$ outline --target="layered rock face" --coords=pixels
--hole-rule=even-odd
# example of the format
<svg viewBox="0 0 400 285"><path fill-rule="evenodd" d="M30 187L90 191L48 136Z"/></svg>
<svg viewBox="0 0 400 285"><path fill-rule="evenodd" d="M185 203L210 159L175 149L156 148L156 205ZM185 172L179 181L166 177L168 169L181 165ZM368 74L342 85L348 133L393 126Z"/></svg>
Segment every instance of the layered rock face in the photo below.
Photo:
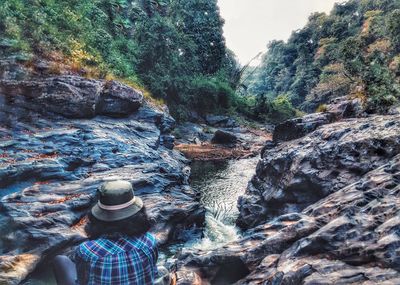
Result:
<svg viewBox="0 0 400 285"><path fill-rule="evenodd" d="M30 81L10 80L0 80L0 91L4 94L5 98L4 104L13 106L17 104L22 107L35 111L40 111L44 108L48 111L62 115L68 118L91 118L97 115L106 115L116 117L129 115L138 109L141 105L143 98L142 93L131 88L116 81L104 81L87 79L77 76L68 75L70 76L60 76L41 79L34 79Z"/></svg>
<svg viewBox="0 0 400 285"><path fill-rule="evenodd" d="M170 131L175 121L168 115L144 102L140 92L120 83L86 79L76 76L25 78L21 81L8 77L0 81L0 198L0 284L17 284L33 271L39 262L85 239L83 228L86 214L95 200L96 190L103 181L122 179L132 182L138 195L143 199L149 213L158 223L154 231L160 244L177 239L182 231L196 224L201 225L204 219L204 210L196 200L196 195L188 185L189 169L183 156L170 148Z"/></svg>
<svg viewBox="0 0 400 285"><path fill-rule="evenodd" d="M264 150L255 175L249 185L245 195L239 201L240 216L237 223L244 228L243 238L214 251L185 250L176 263L178 270L177 277L184 276L182 284L186 284L188 278L218 284L400 284L400 138L400 115L395 115L347 119L333 123L323 124L301 138L276 144L267 144Z"/></svg>
<svg viewBox="0 0 400 285"><path fill-rule="evenodd" d="M269 149L264 150L261 161L257 167L256 174L250 183L245 195L240 198L239 203L240 215L238 224L244 228L255 226L282 214L299 211L332 193L348 185L357 181L368 172L388 162L393 157L400 152L400 115L391 116L377 116L362 118L347 119L331 124L323 125L308 135L299 139L285 142Z"/></svg>

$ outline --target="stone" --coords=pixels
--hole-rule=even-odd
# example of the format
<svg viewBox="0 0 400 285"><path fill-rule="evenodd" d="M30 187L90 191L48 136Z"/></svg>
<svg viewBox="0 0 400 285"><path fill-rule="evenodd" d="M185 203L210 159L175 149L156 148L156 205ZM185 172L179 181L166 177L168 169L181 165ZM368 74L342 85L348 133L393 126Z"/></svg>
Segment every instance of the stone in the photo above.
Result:
<svg viewBox="0 0 400 285"><path fill-rule="evenodd" d="M201 279L197 273L187 270L183 271L178 271L176 274L176 285L201 285L203 284Z"/></svg>
<svg viewBox="0 0 400 285"><path fill-rule="evenodd" d="M165 147L172 150L174 147L175 137L172 135L164 135L160 136L160 144Z"/></svg>
<svg viewBox="0 0 400 285"><path fill-rule="evenodd" d="M308 114L304 116L286 121L276 126L273 133L273 138L274 142L286 141L300 138L314 131L322 125L329 124L342 119L349 118L354 118L363 116L365 109L363 102L359 99L353 99L346 96L332 99L326 106L326 112Z"/></svg>
<svg viewBox="0 0 400 285"><path fill-rule="evenodd" d="M335 116L331 113L313 113L302 117L289 120L277 125L274 130L273 135L273 141L276 142L287 141L300 138L314 131L319 127L323 125L331 123L335 120Z"/></svg>
<svg viewBox="0 0 400 285"><path fill-rule="evenodd" d="M336 118L353 118L362 116L365 111L365 107L364 104L361 99L357 98L349 98L348 96L344 96L342 97L336 98L331 101L327 106L327 112L330 113L334 114Z"/></svg>
<svg viewBox="0 0 400 285"><path fill-rule="evenodd" d="M225 127L225 126L229 121L230 125L233 122L231 118L227 116L219 115L207 115L205 118L206 122L210 125L216 127Z"/></svg>
<svg viewBox="0 0 400 285"><path fill-rule="evenodd" d="M213 138L212 138L211 142L215 144L236 144L237 140L238 142L238 137L234 134L231 132L230 132L223 130L217 130L214 134Z"/></svg>
<svg viewBox="0 0 400 285"><path fill-rule="evenodd" d="M143 97L142 92L138 91L119 82L114 80L105 83L104 88L100 96L99 101L96 106L96 113L102 115L106 115L116 117L127 116L132 113L139 109L142 103Z"/></svg>

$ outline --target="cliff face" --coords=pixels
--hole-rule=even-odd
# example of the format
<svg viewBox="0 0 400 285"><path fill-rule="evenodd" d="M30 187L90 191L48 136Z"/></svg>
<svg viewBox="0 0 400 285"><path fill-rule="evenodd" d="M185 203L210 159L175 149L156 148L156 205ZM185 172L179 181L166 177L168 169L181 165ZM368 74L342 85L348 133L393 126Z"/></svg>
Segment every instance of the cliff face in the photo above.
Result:
<svg viewBox="0 0 400 285"><path fill-rule="evenodd" d="M189 170L186 165L186 160L178 152L171 150L171 137L169 133L175 121L167 114L145 102L140 92L120 83L88 79L72 75L47 77L18 65L10 68L14 63L2 62L0 86L0 195L0 227L1 231L0 246L0 284L17 284L31 272L41 260L81 241L85 238L82 228L85 223L84 217L94 201L97 188L104 181L118 179L131 181L138 195L143 199L149 213L158 222L154 232L161 244L178 238L181 230L203 222L204 213L188 183Z"/></svg>
<svg viewBox="0 0 400 285"><path fill-rule="evenodd" d="M268 143L265 147L255 175L251 181L244 196L239 199L240 216L237 223L245 229L243 238L212 252L188 250L181 255L177 263L179 279L186 280L202 279L217 284L229 280L230 284L398 284L400 280L399 226L400 184L400 114L373 116L321 120L334 114L314 114L285 123L288 128L278 127L275 141L280 143ZM283 141L294 130L301 130L294 140Z"/></svg>
<svg viewBox="0 0 400 285"><path fill-rule="evenodd" d="M356 182L368 172L390 161L396 154L400 153L400 115L392 116L373 116L364 118L348 119L338 122L321 126L306 136L295 140L282 143L275 147L264 151L262 159L257 168L256 174L250 183L245 195L240 198L239 205L241 215L238 223L244 227L257 225L280 215L293 212L298 212L328 195ZM286 131L291 132L292 128Z"/></svg>

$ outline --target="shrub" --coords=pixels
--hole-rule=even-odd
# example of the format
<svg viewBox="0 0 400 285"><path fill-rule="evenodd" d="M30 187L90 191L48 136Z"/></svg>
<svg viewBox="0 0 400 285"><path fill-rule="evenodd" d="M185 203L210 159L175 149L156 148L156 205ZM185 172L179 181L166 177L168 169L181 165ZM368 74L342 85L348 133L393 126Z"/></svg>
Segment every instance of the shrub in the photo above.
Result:
<svg viewBox="0 0 400 285"><path fill-rule="evenodd" d="M322 113L327 112L327 106L325 104L321 104L317 107L316 112L318 113Z"/></svg>
<svg viewBox="0 0 400 285"><path fill-rule="evenodd" d="M270 115L270 117L273 121L278 122L287 120L294 117L296 115L296 111L294 107L292 105L289 99L289 95L278 95L272 102L272 111Z"/></svg>

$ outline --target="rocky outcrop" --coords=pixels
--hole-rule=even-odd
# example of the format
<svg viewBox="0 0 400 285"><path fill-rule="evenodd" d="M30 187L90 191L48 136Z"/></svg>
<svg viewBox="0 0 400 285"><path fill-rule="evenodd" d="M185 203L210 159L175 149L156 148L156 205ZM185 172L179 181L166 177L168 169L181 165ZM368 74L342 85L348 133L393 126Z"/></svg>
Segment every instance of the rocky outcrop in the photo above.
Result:
<svg viewBox="0 0 400 285"><path fill-rule="evenodd" d="M291 119L277 125L274 130L273 137L274 142L288 141L302 137L312 132L322 125L329 124L342 119L359 117L363 115L364 111L363 105L360 99L350 99L347 97L341 97L333 100L326 107L326 112L308 114L302 117Z"/></svg>
<svg viewBox="0 0 400 285"><path fill-rule="evenodd" d="M335 116L331 113L314 113L306 116L289 120L282 123L276 126L274 130L273 137L273 141L276 142L287 141L303 137L307 134L312 132L321 126L327 124L331 123L335 120Z"/></svg>
<svg viewBox="0 0 400 285"><path fill-rule="evenodd" d="M189 172L185 158L178 152L171 150L171 137L169 133L174 123L169 115L143 102L141 93L120 83L86 79L75 76L61 76L27 81L7 80L0 81L0 198L0 232L0 284L17 284L36 268L41 261L85 239L85 235L82 229L85 222L85 215L95 200L96 190L103 181L121 179L131 181L138 195L143 199L149 213L158 222L154 232L160 244L180 239L183 232L203 223L205 211L196 200L196 195L188 184Z"/></svg>
<svg viewBox="0 0 400 285"><path fill-rule="evenodd" d="M35 79L30 81L10 80L0 80L0 92L5 95L3 105L8 106L17 105L27 109L40 112L44 110L62 115L68 118L91 118L97 115L105 115L114 117L127 116L137 110L140 106L143 99L142 93L116 81L105 81L89 79L70 75L72 76L62 76L40 79Z"/></svg>
<svg viewBox="0 0 400 285"><path fill-rule="evenodd" d="M388 162L393 157L400 152L400 115L374 116L363 118L343 120L335 123L321 126L313 132L302 138L282 143L275 147L264 149L261 162L257 166L256 174L249 184L246 194L239 199L240 216L237 223L242 227L248 228L265 222L273 218L286 213L302 211L306 207L356 181L368 172Z"/></svg>
<svg viewBox="0 0 400 285"><path fill-rule="evenodd" d="M391 158L385 163L366 173L356 181L326 196L298 213L285 214L247 231L242 239L213 251L202 251L188 250L182 253L177 263L178 272L194 272L204 282L211 282L211 284L363 284L400 284L400 237L398 229L400 228L400 154Z"/></svg>

